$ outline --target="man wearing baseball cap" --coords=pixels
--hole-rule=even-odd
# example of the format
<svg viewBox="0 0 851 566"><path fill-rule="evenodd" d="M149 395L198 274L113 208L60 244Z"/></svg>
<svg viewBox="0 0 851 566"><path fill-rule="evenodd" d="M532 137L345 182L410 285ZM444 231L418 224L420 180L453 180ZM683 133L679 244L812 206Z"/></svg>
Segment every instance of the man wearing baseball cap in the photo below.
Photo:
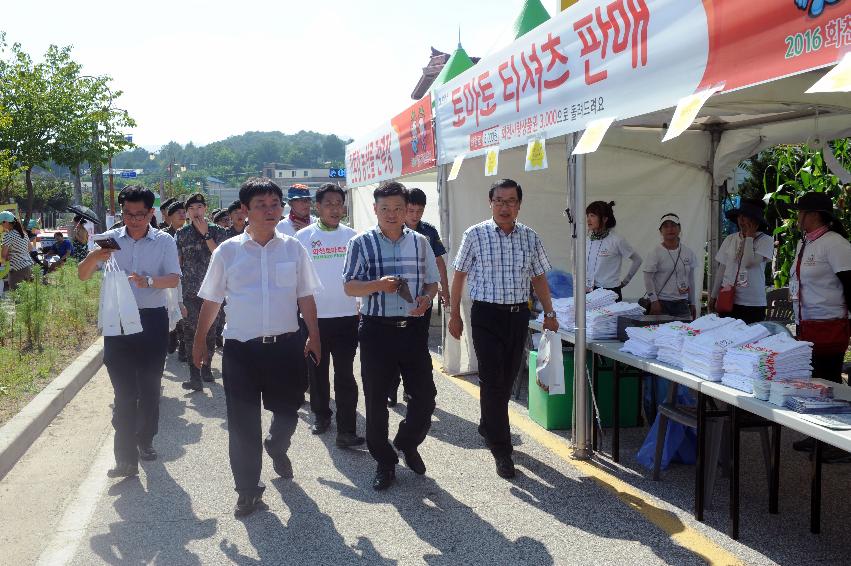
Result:
<svg viewBox="0 0 851 566"><path fill-rule="evenodd" d="M294 237L297 232L315 222L317 218L310 214L312 199L309 188L305 185L301 184L295 184L288 188L287 201L290 207L290 214L279 223L276 228L281 233Z"/></svg>
<svg viewBox="0 0 851 566"><path fill-rule="evenodd" d="M229 238L231 237L242 234L246 226L246 213L238 199L228 206L227 211L231 221L231 226L228 231Z"/></svg>

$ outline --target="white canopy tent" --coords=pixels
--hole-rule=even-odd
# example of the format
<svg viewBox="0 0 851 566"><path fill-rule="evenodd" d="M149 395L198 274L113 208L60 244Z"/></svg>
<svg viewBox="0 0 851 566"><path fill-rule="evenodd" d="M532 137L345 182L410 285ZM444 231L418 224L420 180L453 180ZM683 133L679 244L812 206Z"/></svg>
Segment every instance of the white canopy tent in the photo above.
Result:
<svg viewBox="0 0 851 566"><path fill-rule="evenodd" d="M826 72L820 69L711 98L690 129L671 142L660 142L673 108L614 123L597 152L586 155L585 204L594 200L616 200L617 231L643 256L659 241L658 220L666 212L677 212L683 221L683 240L699 255L704 248L713 256L718 244L719 187L730 178L739 162L771 146L786 143L816 143L851 135L851 95L846 93L804 94ZM576 184L569 166L572 135L547 140L548 170L525 173L525 146L500 152L498 177L485 177L483 156L465 160L458 179L442 184L445 226L443 237L453 258L458 249L464 229L490 216L486 190L496 178L511 177L525 189L519 220L535 229L541 235L553 266L575 273L580 266L572 262L571 226L563 215L564 207L576 208L570 196ZM462 336L461 355L446 368L454 373L475 372L477 366L469 331ZM638 275L624 291L625 298L636 299L644 294L642 278ZM469 295L462 301L464 323L469 321ZM577 212L580 229L584 229L584 210ZM703 281L702 264L697 281Z"/></svg>
<svg viewBox="0 0 851 566"><path fill-rule="evenodd" d="M663 128L673 111L669 109L617 123L610 129L599 151L588 155L586 201L614 199L619 231L643 257L658 240L658 218L667 211L676 212L683 219L683 241L696 252L719 244L708 230L718 223L711 220L713 189L729 179L739 162L771 146L786 143L814 143L851 135L851 94L803 94L825 71L814 71L710 99L692 128L672 142L661 143ZM547 140L548 170L525 173L525 146L501 152L498 177L511 177L524 187L524 198L519 220L535 228L542 237L554 267L572 271L571 228L563 213L568 203L567 136ZM448 223L443 235L453 257L464 229L490 216L486 191L496 177L484 177L484 157L465 160L458 179L446 183L445 205ZM624 291L625 297L637 299L645 292L638 276ZM475 359L453 370L461 373L475 370ZM713 158L713 138L718 138ZM702 282L702 265L698 278Z"/></svg>

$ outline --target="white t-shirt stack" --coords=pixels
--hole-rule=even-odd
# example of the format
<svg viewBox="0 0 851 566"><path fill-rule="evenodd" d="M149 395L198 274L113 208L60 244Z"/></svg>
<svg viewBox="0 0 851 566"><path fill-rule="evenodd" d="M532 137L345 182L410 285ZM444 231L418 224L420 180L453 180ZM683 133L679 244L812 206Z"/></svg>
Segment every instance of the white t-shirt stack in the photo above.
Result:
<svg viewBox="0 0 851 566"><path fill-rule="evenodd" d="M588 311L586 317L586 329L587 337L592 340L610 340L616 338L618 317L625 316L638 316L644 314L644 308L637 304L623 302L619 302L608 306Z"/></svg>
<svg viewBox="0 0 851 566"><path fill-rule="evenodd" d="M663 325L651 325L642 327L630 327L626 328L626 332L628 339L620 350L644 358L654 359L657 357L658 349L654 342L655 335Z"/></svg>
<svg viewBox="0 0 851 566"><path fill-rule="evenodd" d="M575 324L575 320L574 297L553 299L553 308L560 323L571 329ZM597 289L586 294L586 313L593 310L609 306L615 304L617 300L617 294L612 291L604 289ZM540 313L537 320L542 323L544 319L544 313Z"/></svg>
<svg viewBox="0 0 851 566"><path fill-rule="evenodd" d="M787 334L779 333L750 344L728 349L724 357L723 368L725 372L721 382L747 392L747 379L752 381L751 391L759 398L767 401L770 384L760 382L779 380L810 380L812 373L812 343L796 340Z"/></svg>
<svg viewBox="0 0 851 566"><path fill-rule="evenodd" d="M297 232L295 236L306 250L323 285L323 289L314 294L317 310L318 318L332 318L357 315L356 299L345 294L343 288L344 282L342 274L349 241L357 234L355 230L340 224L336 230L324 230L315 222Z"/></svg>
<svg viewBox="0 0 851 566"><path fill-rule="evenodd" d="M695 336L713 329L733 323L736 319L719 317L715 314L708 314L689 323L681 322L673 322L661 325L654 337L654 343L658 350L657 356L658 360L678 368L682 368L682 348L684 339L688 336Z"/></svg>
<svg viewBox="0 0 851 566"><path fill-rule="evenodd" d="M805 380L775 380L770 382L770 388L768 402L780 406L786 406L787 402L793 397L819 399L828 399L833 397L833 391L832 387Z"/></svg>
<svg viewBox="0 0 851 566"><path fill-rule="evenodd" d="M738 347L758 341L769 336L770 332L763 326L758 324L750 326L738 319L734 319L733 323L707 331L696 336L687 336L683 342L682 354L683 370L708 380L717 382L721 381L724 374L723 364L725 352L730 348Z"/></svg>

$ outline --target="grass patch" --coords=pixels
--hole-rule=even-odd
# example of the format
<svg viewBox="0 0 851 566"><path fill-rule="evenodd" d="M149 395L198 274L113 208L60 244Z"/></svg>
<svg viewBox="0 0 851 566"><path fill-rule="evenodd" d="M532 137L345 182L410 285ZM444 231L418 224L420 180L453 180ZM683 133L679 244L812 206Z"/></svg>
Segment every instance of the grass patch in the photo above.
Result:
<svg viewBox="0 0 851 566"><path fill-rule="evenodd" d="M58 375L61 371L98 337L96 326L100 284L100 273L85 283L77 278L76 263L69 261L66 265L48 276L48 285L43 285L39 271L34 268L34 281L22 284L15 292L8 293L0 303L0 422L5 422Z"/></svg>

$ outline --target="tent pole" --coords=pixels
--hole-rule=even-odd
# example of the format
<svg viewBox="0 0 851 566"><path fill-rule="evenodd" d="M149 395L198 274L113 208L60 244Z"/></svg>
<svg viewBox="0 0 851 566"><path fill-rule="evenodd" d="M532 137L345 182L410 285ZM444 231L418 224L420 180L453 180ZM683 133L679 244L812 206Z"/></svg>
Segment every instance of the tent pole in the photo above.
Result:
<svg viewBox="0 0 851 566"><path fill-rule="evenodd" d="M709 240L707 248L707 252L709 255L707 263L707 274L706 278L707 286L706 291L710 292L713 287L713 279L716 275L714 265L714 260L720 245L720 204L721 199L720 194L720 189L715 180L715 161L717 150L721 140L722 132L721 128L714 128L710 130L711 134L710 155L708 170L710 178L710 209Z"/></svg>
<svg viewBox="0 0 851 566"><path fill-rule="evenodd" d="M586 163L586 155L575 155L574 160L574 198L573 213L575 217L574 264L575 343L574 352L574 415L575 419L573 456L578 459L589 459L591 455L589 431L590 419L587 396L586 331L586 237L585 221Z"/></svg>

